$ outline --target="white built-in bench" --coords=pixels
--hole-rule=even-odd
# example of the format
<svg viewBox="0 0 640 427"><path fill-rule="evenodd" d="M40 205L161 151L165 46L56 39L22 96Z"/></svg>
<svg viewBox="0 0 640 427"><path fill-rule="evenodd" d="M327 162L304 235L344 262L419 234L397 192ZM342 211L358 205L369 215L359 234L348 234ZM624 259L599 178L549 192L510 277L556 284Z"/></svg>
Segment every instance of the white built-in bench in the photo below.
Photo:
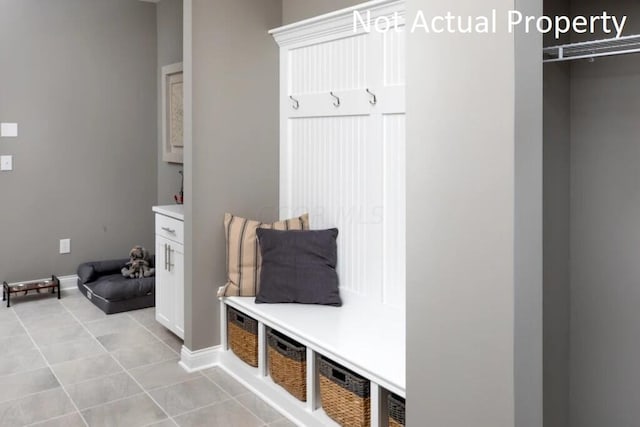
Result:
<svg viewBox="0 0 640 427"><path fill-rule="evenodd" d="M221 333L222 351L220 357L221 367L293 421L304 427L337 425L321 410L316 355L325 356L367 378L371 381L371 426L387 426L386 396L389 391L405 398L406 392L405 361L405 317L403 312L382 304L367 301L354 294L342 290L343 306L337 307L295 304L254 304L254 297L228 297L221 299ZM307 346L307 402L300 402L268 377L266 327L273 328ZM258 320L259 362L257 368L246 365L227 348L227 333L226 304Z"/></svg>
<svg viewBox="0 0 640 427"><path fill-rule="evenodd" d="M289 25L271 31L280 48L280 186L279 190L280 218L291 218L308 211L312 229L335 228L340 230L338 242L340 289L344 304L341 308L298 304L254 304L254 298L228 297L221 300L221 339L220 366L297 423L306 427L334 425L319 405L317 355L325 356L371 380L371 426L386 426L386 396L389 391L405 398L405 315L403 309L405 302L405 109L405 41L403 0L376 0ZM273 328L307 346L307 402L300 402L268 377L266 327ZM248 366L227 349L226 304L258 320L259 361L258 368ZM388 20L399 27L385 33L366 30L362 18L370 24ZM357 12L361 23L354 28L354 17Z"/></svg>

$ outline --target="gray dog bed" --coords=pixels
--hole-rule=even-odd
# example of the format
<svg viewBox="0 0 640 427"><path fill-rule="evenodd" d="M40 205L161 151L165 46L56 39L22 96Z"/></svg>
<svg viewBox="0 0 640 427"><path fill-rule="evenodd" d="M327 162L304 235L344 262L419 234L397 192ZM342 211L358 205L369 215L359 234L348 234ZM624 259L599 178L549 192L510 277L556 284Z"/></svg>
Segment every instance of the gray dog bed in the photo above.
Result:
<svg viewBox="0 0 640 427"><path fill-rule="evenodd" d="M91 302L107 314L111 314L155 306L155 277L139 278L125 278L120 271L130 259L90 262L82 264L78 267L78 288ZM151 266L155 266L155 257L151 257Z"/></svg>

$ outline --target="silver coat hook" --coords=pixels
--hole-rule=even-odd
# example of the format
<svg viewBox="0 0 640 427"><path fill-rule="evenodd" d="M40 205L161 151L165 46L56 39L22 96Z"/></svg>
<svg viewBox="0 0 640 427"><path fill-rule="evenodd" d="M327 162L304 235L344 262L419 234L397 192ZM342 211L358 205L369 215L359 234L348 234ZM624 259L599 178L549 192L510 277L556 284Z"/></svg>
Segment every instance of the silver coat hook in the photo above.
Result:
<svg viewBox="0 0 640 427"><path fill-rule="evenodd" d="M375 94L371 92L368 88L366 88L366 92L370 95L372 96L372 100L369 101L371 105L376 105L377 103L377 98Z"/></svg>
<svg viewBox="0 0 640 427"><path fill-rule="evenodd" d="M341 105L340 100L341 99L337 96L331 91L330 90L330 95L335 98L336 102L333 103L333 104L336 108L340 106Z"/></svg>
<svg viewBox="0 0 640 427"><path fill-rule="evenodd" d="M294 104L291 106L296 110L300 109L299 108L299 101L292 96L290 94L289 98L293 101Z"/></svg>

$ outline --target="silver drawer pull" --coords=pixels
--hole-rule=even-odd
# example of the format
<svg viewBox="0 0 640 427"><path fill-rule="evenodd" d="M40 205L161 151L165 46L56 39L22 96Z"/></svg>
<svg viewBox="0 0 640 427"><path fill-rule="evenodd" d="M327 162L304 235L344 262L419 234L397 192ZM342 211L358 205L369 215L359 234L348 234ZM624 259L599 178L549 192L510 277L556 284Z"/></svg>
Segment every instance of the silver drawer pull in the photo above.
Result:
<svg viewBox="0 0 640 427"><path fill-rule="evenodd" d="M169 233L174 234L177 232L175 231L177 230L166 227L162 227L161 229Z"/></svg>

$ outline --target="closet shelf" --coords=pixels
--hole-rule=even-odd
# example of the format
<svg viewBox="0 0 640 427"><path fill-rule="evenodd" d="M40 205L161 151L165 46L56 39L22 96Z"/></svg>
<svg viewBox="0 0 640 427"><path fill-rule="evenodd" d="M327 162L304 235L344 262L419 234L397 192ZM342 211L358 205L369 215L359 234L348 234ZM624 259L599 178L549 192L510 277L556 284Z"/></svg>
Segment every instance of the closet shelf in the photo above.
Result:
<svg viewBox="0 0 640 427"><path fill-rule="evenodd" d="M633 35L623 37L567 44L543 48L543 62L554 62L567 61L581 59L590 59L599 57L638 53L640 53L640 35Z"/></svg>

